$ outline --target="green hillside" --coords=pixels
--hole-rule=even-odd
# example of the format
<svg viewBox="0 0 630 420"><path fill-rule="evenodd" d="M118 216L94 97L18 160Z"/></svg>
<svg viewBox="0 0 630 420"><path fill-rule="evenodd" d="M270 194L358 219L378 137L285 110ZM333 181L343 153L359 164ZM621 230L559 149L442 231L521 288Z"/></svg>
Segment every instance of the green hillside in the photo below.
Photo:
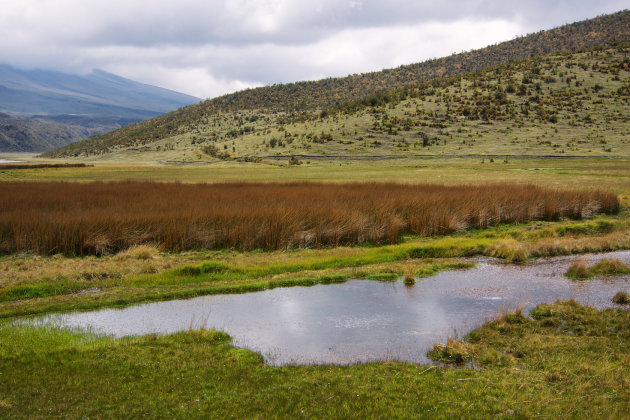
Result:
<svg viewBox="0 0 630 420"><path fill-rule="evenodd" d="M47 154L51 157L111 158L132 156L140 160L169 160L192 161L235 158L251 160L277 155L302 155L309 156L334 155L367 156L430 154L499 154L630 155L628 142L628 43L630 39L630 12L626 11L523 37L480 50L375 73L247 90L190 106L160 117L77 143Z"/></svg>

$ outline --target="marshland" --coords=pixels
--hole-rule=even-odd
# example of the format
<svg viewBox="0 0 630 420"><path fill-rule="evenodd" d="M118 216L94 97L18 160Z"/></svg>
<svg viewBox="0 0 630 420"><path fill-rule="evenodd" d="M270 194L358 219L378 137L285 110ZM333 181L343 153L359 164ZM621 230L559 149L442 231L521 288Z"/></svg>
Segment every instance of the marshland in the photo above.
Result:
<svg viewBox="0 0 630 420"><path fill-rule="evenodd" d="M491 417L626 418L630 412L630 75L630 12L625 11L533 34L482 49L384 71L249 89L202 102L42 154L0 153L0 418L486 418ZM33 145L63 138L40 130L24 134ZM0 135L17 132L16 119L7 114ZM83 119L52 116L59 121Z"/></svg>
<svg viewBox="0 0 630 420"><path fill-rule="evenodd" d="M426 364L431 362L427 354L436 343L445 342L457 332L466 334L504 311L516 308L525 315L541 303L569 299L599 309L617 307L614 297L619 290L625 288L628 276L599 276L585 283L574 281L562 275L575 257L564 257L539 259L528 264L506 264L491 258L476 258L434 275L418 278L415 273L406 273L403 279L395 273L378 273L361 280L344 279L340 276L328 279L327 284L311 284L307 287L279 287L260 292L209 296L144 304L126 308L64 314L53 314L37 318L33 321L35 325L88 329L94 333L107 334L118 338L132 335L171 334L194 329L213 329L228 333L233 338L233 345L260 353L266 363L274 366L314 364L352 364L376 361L399 361ZM630 261L630 251L581 256L598 261L595 266L609 265L612 260L623 266Z"/></svg>
<svg viewBox="0 0 630 420"><path fill-rule="evenodd" d="M470 159L448 161L387 161L378 163L379 182L346 184L338 181L370 177L376 164L359 163L342 165L326 162L306 166L256 167L257 182L242 182L237 176L255 172L246 166L169 167L102 165L91 167L32 168L1 172L3 193L2 210L12 209L13 223L3 223L3 254L0 258L0 362L7 379L0 381L1 409L10 417L40 417L42 408L73 417L106 412L114 416L166 413L170 416L190 416L198 411L249 416L256 411L351 417L363 410L398 416L416 410L426 413L489 415L513 410L526 416L539 412L564 414L569 403L575 412L616 417L627 411L628 316L623 295L629 293L627 275L596 274L591 280L572 280L563 274L580 259L590 268L602 259L584 254L630 249L629 170L625 160L579 161L517 160L491 165ZM61 313L73 316L155 302L208 297L221 299L222 294L297 291L306 302L319 287L340 298L335 288L373 282L406 295L429 296L422 288L445 287L452 273L470 282L470 292L482 303L483 315L446 328L422 345L394 345L397 326L386 327L392 337L375 337L374 345L384 346L382 362L343 364L271 367L270 360L281 360L280 341L268 351L246 344L241 334L209 331L213 304L201 305L201 312L185 317L183 331L114 338L87 324L88 330L30 325L24 319ZM534 277L544 291L562 284L577 291L532 295L524 276L522 285L496 293L477 285L467 273L485 267L482 258L494 258L497 269L528 270L538 258L560 256L564 261L553 277ZM178 230L158 230L169 216L187 225L192 238L207 237L217 219L210 216L219 210L231 228L251 229L244 214L283 215L276 231L257 218L257 235L226 236L232 245L182 241ZM449 208L449 218L438 211L421 219L435 224L412 224L414 209L432 209L432 199ZM300 313L316 324L326 318L300 305L284 320L299 322ZM16 226L29 232L20 252L7 248ZM335 323L356 328L368 318L336 312ZM322 233L317 241L302 244L294 238L308 231ZM463 360L450 369L427 363L427 351L440 363ZM344 346L333 342L325 351L344 355ZM399 362L404 354L415 354L420 364ZM227 312L223 322L235 326L238 313ZM292 360L306 362L308 353L297 350ZM244 304L257 320L264 321L252 304ZM312 225L296 222L307 218L290 217L303 211ZM181 183L148 182L166 176ZM37 228L49 232L46 241L38 240ZM320 341L314 336L303 330L304 342ZM272 191L284 207L273 206ZM304 182L304 175L312 175L318 182ZM471 302L460 307L467 311L478 305ZM416 285L404 285L404 278L413 278ZM358 308L367 309L356 292ZM415 324L407 312L401 319ZM77 225L87 228L81 238ZM339 302L344 311L353 306Z"/></svg>

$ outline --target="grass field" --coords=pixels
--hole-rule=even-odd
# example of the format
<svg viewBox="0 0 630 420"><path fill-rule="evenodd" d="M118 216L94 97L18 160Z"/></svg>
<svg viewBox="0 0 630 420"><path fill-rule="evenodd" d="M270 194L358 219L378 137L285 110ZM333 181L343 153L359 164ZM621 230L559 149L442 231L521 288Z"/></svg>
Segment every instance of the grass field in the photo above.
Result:
<svg viewBox="0 0 630 420"><path fill-rule="evenodd" d="M274 417L364 417L368 414L385 417L462 417L517 416L621 418L630 410L629 382L626 373L630 355L627 310L595 311L568 302L539 308L533 321L511 314L468 335L466 342L450 344L474 362L474 367L446 368L387 362L352 366L266 367L257 354L230 346L228 337L220 333L192 331L165 337L155 336L115 340L88 334L11 325L18 316L122 306L137 303L210 294L254 291L275 287L337 282L352 278L389 278L402 275L427 276L444 269L467 267L455 257L485 255L516 261L543 256L630 249L630 163L626 160L513 160L481 163L479 159L412 159L371 162L319 162L298 166L227 162L204 166L125 165L98 164L89 168L49 168L0 171L0 181L73 181L90 185L94 181L180 181L184 183L238 181L291 181L314 180L336 183L355 180L395 181L407 184L486 184L501 181L552 188L613 191L620 199L620 213L578 220L534 221L432 236L404 235L393 245L264 251L202 250L171 253L147 245L104 256L68 257L61 255L11 254L0 258L0 418L82 417Z"/></svg>
<svg viewBox="0 0 630 420"><path fill-rule="evenodd" d="M487 158L482 164L482 158L433 159L389 159L372 161L344 160L313 161L309 164L293 166L282 163L248 163L226 162L204 165L168 165L128 163L95 163L95 167L21 170L10 170L0 169L0 181L67 181L86 182L101 181L105 182L140 181L197 183L204 182L239 182L246 181L269 182L310 181L337 182L382 182L454 184L507 182L538 185L556 188L596 188L614 190L622 200L630 200L630 159L510 159L506 162L498 159L491 163Z"/></svg>

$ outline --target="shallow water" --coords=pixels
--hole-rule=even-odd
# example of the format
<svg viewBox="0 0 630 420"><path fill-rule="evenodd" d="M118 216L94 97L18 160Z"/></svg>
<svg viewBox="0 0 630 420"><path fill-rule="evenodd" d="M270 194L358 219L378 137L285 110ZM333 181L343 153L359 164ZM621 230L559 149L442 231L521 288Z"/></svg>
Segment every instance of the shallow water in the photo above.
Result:
<svg viewBox="0 0 630 420"><path fill-rule="evenodd" d="M10 160L0 159L0 164L15 163L23 163L23 161Z"/></svg>
<svg viewBox="0 0 630 420"><path fill-rule="evenodd" d="M574 281L564 278L563 274L576 257L550 258L522 265L512 265L489 259L475 259L477 266L473 269L442 272L408 287L401 282L386 282L355 280L340 284L282 288L246 294L205 296L192 299L152 303L125 308L46 316L37 321L67 327L85 328L118 337L154 333L169 333L201 328L221 330L233 337L233 344L261 353L270 365L344 363L393 360L427 363L426 352L437 342L443 342L449 337L460 337L493 317L502 309L514 310L516 306L525 304L524 314L540 303L551 303L557 300L575 299L583 304L599 308L614 307L611 298L620 290L630 292L630 276L603 277L582 281ZM603 258L617 258L630 264L630 251L582 256L593 263Z"/></svg>

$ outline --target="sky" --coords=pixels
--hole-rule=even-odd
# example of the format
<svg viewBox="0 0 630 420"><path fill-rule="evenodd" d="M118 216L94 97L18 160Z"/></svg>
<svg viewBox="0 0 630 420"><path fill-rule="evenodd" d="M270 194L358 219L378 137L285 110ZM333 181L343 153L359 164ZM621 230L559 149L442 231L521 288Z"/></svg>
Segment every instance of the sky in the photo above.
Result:
<svg viewBox="0 0 630 420"><path fill-rule="evenodd" d="M435 1L407 0L180 0L167 2L159 0L0 0L0 62L20 68L57 70L69 73L86 74L96 68L141 82L175 90L202 98L209 98L250 87L304 80L311 80L381 70L482 47L523 35L627 8L627 0L578 0L570 1L536 0L527 1L499 0Z"/></svg>

